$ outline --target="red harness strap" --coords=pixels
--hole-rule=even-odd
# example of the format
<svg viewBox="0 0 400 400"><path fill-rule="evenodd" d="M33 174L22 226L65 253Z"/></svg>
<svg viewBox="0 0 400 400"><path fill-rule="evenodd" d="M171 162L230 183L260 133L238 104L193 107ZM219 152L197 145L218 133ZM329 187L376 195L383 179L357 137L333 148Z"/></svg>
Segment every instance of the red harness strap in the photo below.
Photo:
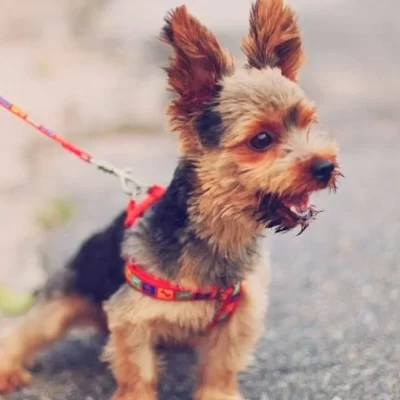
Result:
<svg viewBox="0 0 400 400"><path fill-rule="evenodd" d="M162 279L158 278L144 270L139 266L128 260L125 267L125 276L128 283L135 289L146 295L158 300L169 301L188 301L211 300L219 300L221 303L217 312L207 329L211 329L214 325L230 316L236 309L239 303L239 299L241 290L241 283L225 288L220 288L217 286L211 287L206 290L201 290L191 291ZM147 197L139 203L132 200L128 205L125 223L125 228L130 227L143 213L147 209L163 196L165 189L156 185L149 188Z"/></svg>

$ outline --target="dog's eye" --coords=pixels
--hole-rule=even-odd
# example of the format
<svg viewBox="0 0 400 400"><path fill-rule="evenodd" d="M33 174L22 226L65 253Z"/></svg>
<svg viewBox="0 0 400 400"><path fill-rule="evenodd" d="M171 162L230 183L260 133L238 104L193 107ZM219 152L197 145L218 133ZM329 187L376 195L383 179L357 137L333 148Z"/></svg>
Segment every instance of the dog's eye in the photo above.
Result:
<svg viewBox="0 0 400 400"><path fill-rule="evenodd" d="M266 132L260 132L251 139L250 138L249 144L251 148L257 151L262 151L267 149L272 142L272 138L270 134Z"/></svg>

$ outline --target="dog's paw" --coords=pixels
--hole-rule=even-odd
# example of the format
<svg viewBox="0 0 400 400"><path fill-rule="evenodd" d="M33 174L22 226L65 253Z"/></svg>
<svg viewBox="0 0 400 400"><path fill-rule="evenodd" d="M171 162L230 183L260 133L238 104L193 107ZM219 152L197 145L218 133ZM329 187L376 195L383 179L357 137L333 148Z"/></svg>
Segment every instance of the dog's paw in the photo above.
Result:
<svg viewBox="0 0 400 400"><path fill-rule="evenodd" d="M137 399L144 400L156 400L157 398L155 395L150 397L143 397L140 393L140 395L135 394L131 394L127 393L129 394L119 395L114 395L112 398L112 400L133 400Z"/></svg>
<svg viewBox="0 0 400 400"><path fill-rule="evenodd" d="M122 388L118 388L113 397L112 396L112 400L132 400L136 399L145 400L157 400L157 393L154 391L144 391L139 388L132 388L128 389Z"/></svg>
<svg viewBox="0 0 400 400"><path fill-rule="evenodd" d="M239 392L231 394L225 393L221 393L220 391L216 391L212 389L201 389L196 392L194 399L197 400L246 400Z"/></svg>
<svg viewBox="0 0 400 400"><path fill-rule="evenodd" d="M18 389L29 384L31 382L32 378L31 374L22 367L20 366L16 367L8 366L4 366L0 364L0 394L7 393Z"/></svg>

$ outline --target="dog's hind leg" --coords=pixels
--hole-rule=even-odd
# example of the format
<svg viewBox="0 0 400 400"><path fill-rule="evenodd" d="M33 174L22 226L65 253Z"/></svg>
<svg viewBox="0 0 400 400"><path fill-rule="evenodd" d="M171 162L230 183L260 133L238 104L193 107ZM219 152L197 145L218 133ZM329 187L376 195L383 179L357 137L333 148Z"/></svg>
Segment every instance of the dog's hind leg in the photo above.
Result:
<svg viewBox="0 0 400 400"><path fill-rule="evenodd" d="M31 379L29 372L25 369L27 364L31 361L36 352L59 339L71 328L79 325L94 326L100 329L106 329L106 320L100 305L95 305L77 294L70 294L54 298L43 298L22 318L0 342L0 394L14 390L29 383Z"/></svg>
<svg viewBox="0 0 400 400"><path fill-rule="evenodd" d="M40 293L36 304L11 331L6 337L0 340L0 394L12 390L29 382L31 377L25 368L37 351L58 340L71 328L75 326L92 326L103 331L108 332L106 317L102 307L103 302L111 296L124 282L124 262L120 255L120 247L123 237L125 213L121 213L112 223L103 230L89 237L65 267L57 270L51 275Z"/></svg>

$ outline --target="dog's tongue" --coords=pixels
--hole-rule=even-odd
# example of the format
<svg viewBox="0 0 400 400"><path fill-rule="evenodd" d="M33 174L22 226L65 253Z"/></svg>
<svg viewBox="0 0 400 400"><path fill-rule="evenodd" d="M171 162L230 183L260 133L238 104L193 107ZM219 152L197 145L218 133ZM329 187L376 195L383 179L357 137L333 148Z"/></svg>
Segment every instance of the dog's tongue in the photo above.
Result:
<svg viewBox="0 0 400 400"><path fill-rule="evenodd" d="M306 212L310 207L310 199L308 195L305 195L299 200L297 204L294 204L298 212Z"/></svg>
<svg viewBox="0 0 400 400"><path fill-rule="evenodd" d="M305 195L294 198L287 202L286 201L286 206L291 209L294 209L297 213L302 214L306 212L307 212L310 207L310 198L308 194L305 194Z"/></svg>

